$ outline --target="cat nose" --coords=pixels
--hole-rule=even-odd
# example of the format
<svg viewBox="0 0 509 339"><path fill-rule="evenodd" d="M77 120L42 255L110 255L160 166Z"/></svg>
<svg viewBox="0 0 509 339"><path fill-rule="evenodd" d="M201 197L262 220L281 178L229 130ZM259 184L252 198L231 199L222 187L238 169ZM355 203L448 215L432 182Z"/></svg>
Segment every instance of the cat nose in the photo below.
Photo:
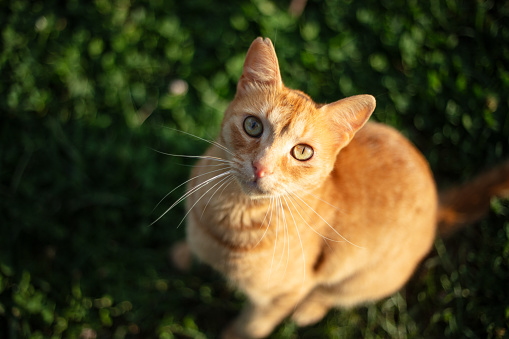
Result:
<svg viewBox="0 0 509 339"><path fill-rule="evenodd" d="M272 173L272 171L266 166L257 161L252 163L254 174L256 179L259 179L267 175Z"/></svg>

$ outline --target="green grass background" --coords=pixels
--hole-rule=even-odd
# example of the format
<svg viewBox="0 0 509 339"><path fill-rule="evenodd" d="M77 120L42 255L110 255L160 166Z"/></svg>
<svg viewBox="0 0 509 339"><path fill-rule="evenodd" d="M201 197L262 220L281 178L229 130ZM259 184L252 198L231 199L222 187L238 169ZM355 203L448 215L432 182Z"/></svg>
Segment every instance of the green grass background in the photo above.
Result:
<svg viewBox="0 0 509 339"><path fill-rule="evenodd" d="M288 15L289 1L121 0L105 1L1 0L0 13L0 338L214 338L239 310L244 298L228 288L221 276L198 264L188 273L177 272L168 261L168 248L185 233L177 224L185 214L181 205L154 225L148 225L185 191L177 190L152 212L159 200L187 178L192 162L171 159L151 150L194 155L202 153L207 144L173 131L171 127L209 138L217 133L224 109L233 96L248 46L256 36L270 37L275 44L285 84L303 90L320 102L331 102L349 95L368 93L378 98L373 119L392 125L409 137L428 158L440 188L458 183L509 157L509 1L477 0L389 1L309 0L301 17ZM440 239L404 290L376 304L347 311L333 311L316 326L300 329L285 321L271 337L277 338L509 338L509 203L495 200L488 218L447 240Z"/></svg>

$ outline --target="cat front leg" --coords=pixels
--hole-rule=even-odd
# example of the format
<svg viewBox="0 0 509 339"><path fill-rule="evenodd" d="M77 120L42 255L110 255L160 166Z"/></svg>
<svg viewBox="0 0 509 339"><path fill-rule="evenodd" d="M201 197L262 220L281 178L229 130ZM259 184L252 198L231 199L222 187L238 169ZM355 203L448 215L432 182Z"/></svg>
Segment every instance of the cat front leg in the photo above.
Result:
<svg viewBox="0 0 509 339"><path fill-rule="evenodd" d="M169 256L170 262L174 265L179 269L183 271L187 271L191 267L192 261L192 256L191 251L188 244L185 240L183 240L176 243L170 248L169 252Z"/></svg>
<svg viewBox="0 0 509 339"><path fill-rule="evenodd" d="M222 339L246 339L263 338L267 337L282 320L293 311L295 307L299 302L303 295L299 293L297 294L288 294L274 298L271 302L262 305L252 301L245 305L241 313L222 333Z"/></svg>
<svg viewBox="0 0 509 339"><path fill-rule="evenodd" d="M329 292L326 287L316 287L296 308L290 318L300 327L308 326L319 322L328 312L334 306L334 294L330 293Z"/></svg>

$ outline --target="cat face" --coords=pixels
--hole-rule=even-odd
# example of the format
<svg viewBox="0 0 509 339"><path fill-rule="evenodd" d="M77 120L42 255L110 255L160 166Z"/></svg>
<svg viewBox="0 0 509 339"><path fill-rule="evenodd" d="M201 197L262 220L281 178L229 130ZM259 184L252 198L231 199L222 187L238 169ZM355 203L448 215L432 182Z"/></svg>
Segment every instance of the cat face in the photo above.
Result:
<svg viewBox="0 0 509 339"><path fill-rule="evenodd" d="M254 198L278 196L293 192L312 189L322 183L333 167L337 149L330 137L331 133L321 110L310 98L300 92L282 88L261 87L252 89L236 97L226 112L221 133L223 142L234 154L229 160L233 161L232 171L246 194Z"/></svg>
<svg viewBox="0 0 509 339"><path fill-rule="evenodd" d="M263 198L279 196L294 192L311 190L319 186L333 169L336 157L340 149L347 145L357 130L361 128L368 119L375 106L374 98L367 95L351 97L326 105L318 105L302 92L289 89L283 85L276 55L270 40L258 38L252 44L247 54L242 75L237 88L237 94L225 113L221 131L221 141L232 153L228 160L233 161L232 172L245 193L252 198Z"/></svg>

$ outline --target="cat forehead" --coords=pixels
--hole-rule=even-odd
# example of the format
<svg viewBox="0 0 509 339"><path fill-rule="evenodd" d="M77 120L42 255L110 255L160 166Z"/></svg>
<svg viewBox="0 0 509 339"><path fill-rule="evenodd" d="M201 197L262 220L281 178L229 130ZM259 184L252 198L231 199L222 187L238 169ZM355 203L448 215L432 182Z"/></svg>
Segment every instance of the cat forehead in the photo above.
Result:
<svg viewBox="0 0 509 339"><path fill-rule="evenodd" d="M311 127L316 119L317 113L317 105L309 98L310 97L299 91L293 90L276 97L274 101L267 109L266 115L268 120L272 123L276 133L281 134L287 132L293 134L302 135L310 127Z"/></svg>
<svg viewBox="0 0 509 339"><path fill-rule="evenodd" d="M317 113L319 106L307 95L297 90L288 90L275 92L265 91L254 93L240 102L236 106L238 112L242 111L259 116L270 122L274 131L278 134L291 131L298 134L302 134L306 128L312 122L316 120Z"/></svg>

